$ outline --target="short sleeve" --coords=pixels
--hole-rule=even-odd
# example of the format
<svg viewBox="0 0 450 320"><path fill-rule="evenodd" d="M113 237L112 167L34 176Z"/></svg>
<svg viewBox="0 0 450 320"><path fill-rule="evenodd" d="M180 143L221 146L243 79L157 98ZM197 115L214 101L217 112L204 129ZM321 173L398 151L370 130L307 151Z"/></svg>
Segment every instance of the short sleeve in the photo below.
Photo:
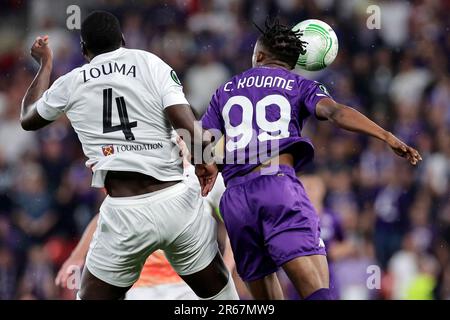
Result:
<svg viewBox="0 0 450 320"><path fill-rule="evenodd" d="M43 118L49 121L53 121L57 119L66 109L68 105L70 96L71 77L69 73L59 78L54 82L50 88L46 90L40 99L35 103L38 114Z"/></svg>
<svg viewBox="0 0 450 320"><path fill-rule="evenodd" d="M212 97L208 107L205 113L201 119L202 125L203 128L208 130L209 129L215 129L220 130L223 134L224 128L223 123L223 119L221 118L219 110L219 106L218 91L216 91L216 92Z"/></svg>
<svg viewBox="0 0 450 320"><path fill-rule="evenodd" d="M178 77L175 71L168 65L163 61L159 60L157 67L158 69L156 73L157 77L155 80L155 85L158 89L162 101L163 109L173 105L182 104L189 104L185 96L181 82Z"/></svg>
<svg viewBox="0 0 450 320"><path fill-rule="evenodd" d="M332 98L328 91L324 85L316 81L304 80L302 86L302 93L303 95L302 100L305 106L309 113L317 118L316 113L316 106L319 101L324 98Z"/></svg>

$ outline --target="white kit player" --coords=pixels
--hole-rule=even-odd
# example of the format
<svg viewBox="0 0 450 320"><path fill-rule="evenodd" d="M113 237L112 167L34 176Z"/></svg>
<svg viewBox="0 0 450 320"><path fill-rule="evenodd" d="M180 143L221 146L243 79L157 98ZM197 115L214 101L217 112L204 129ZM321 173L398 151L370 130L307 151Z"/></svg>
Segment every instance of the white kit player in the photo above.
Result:
<svg viewBox="0 0 450 320"><path fill-rule="evenodd" d="M197 297L187 284L183 281L173 269L167 260L162 250L157 250L148 257L141 271L139 279L135 282L133 286L126 294L125 300L196 300ZM74 271L80 268L84 265L89 246L96 228L98 219L98 215L96 215L89 224L79 242L72 252L70 256L61 267L55 280L56 285L66 288L73 278ZM221 196L224 192L225 188L222 176L219 174L215 183L214 187L205 199L206 210L217 219L220 219L217 213ZM224 260L229 271L234 269L234 261L228 239L225 232L218 240L219 245L222 249ZM198 183L192 166L185 160L184 173L186 179L193 183Z"/></svg>
<svg viewBox="0 0 450 320"><path fill-rule="evenodd" d="M102 204L96 230L89 248L78 298L83 299L121 299L137 280L146 259L153 252L159 249L163 250L174 269L201 299L238 299L234 284L217 248L215 220L204 209L202 194L206 195L211 190L217 169L214 164L197 165L196 172L204 187L202 191L197 183L189 183L184 180L182 162L175 152L174 129L182 129L193 137L202 135L175 72L159 58L145 51L126 49L118 20L112 14L102 11L92 12L83 22L81 30L81 45L84 56L89 63L66 74L58 79L49 87L52 64L52 53L49 47L48 37L38 37L32 47L31 54L40 64L40 69L23 99L20 123L25 130L36 130L47 125L64 113L68 117L78 136L93 173L92 187L105 188L108 195ZM197 142L192 140L192 147L203 149L211 142L204 140Z"/></svg>

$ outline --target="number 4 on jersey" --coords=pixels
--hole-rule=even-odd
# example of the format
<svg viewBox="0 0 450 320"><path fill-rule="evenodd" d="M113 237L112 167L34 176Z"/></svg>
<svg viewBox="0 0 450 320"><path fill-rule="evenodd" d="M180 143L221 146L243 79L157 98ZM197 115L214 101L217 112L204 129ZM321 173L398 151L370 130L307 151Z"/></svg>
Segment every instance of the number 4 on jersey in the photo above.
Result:
<svg viewBox="0 0 450 320"><path fill-rule="evenodd" d="M130 123L129 120L125 101L124 97L119 97L115 98L118 111L119 115L120 123L119 125L112 126L112 88L108 88L103 90L103 133L108 133L122 130L121 131L124 133L126 140L136 140L131 130L133 128L137 126L137 122L135 121Z"/></svg>

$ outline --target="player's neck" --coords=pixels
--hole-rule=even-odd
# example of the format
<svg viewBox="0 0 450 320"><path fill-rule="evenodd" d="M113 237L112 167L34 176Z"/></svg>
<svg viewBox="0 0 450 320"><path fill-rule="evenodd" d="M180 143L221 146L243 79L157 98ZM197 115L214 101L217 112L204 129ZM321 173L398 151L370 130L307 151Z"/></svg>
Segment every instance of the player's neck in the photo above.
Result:
<svg viewBox="0 0 450 320"><path fill-rule="evenodd" d="M122 48L122 46L120 47L114 48L101 52L97 53L99 54L95 54L88 52L88 53L85 57L89 64L95 57L96 57L100 55L106 54L117 50L121 48Z"/></svg>
<svg viewBox="0 0 450 320"><path fill-rule="evenodd" d="M281 62L273 61L269 61L271 62L261 63L257 65L260 67L276 68L280 68L285 69L290 71L291 70L287 64Z"/></svg>

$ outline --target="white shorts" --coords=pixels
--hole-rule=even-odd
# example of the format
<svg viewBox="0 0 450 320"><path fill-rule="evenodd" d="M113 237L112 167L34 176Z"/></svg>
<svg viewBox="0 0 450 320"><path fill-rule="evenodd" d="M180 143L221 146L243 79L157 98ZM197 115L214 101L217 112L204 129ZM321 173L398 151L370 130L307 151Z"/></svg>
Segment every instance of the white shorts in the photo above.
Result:
<svg viewBox="0 0 450 320"><path fill-rule="evenodd" d="M156 250L160 249L164 251L168 260L176 272L181 275L189 275L202 270L209 265L218 252L216 233L216 222L209 212L204 211L204 201L200 194L199 183L186 180L168 188L142 196L114 198L107 196L100 209L100 214L97 227L90 245L86 260L86 268L97 278L109 284L120 287L127 287L133 285L137 280L148 256Z"/></svg>
<svg viewBox="0 0 450 320"><path fill-rule="evenodd" d="M164 284L148 287L134 287L129 290L126 294L125 300L198 300L198 298L189 286L183 282L179 282L181 283Z"/></svg>

